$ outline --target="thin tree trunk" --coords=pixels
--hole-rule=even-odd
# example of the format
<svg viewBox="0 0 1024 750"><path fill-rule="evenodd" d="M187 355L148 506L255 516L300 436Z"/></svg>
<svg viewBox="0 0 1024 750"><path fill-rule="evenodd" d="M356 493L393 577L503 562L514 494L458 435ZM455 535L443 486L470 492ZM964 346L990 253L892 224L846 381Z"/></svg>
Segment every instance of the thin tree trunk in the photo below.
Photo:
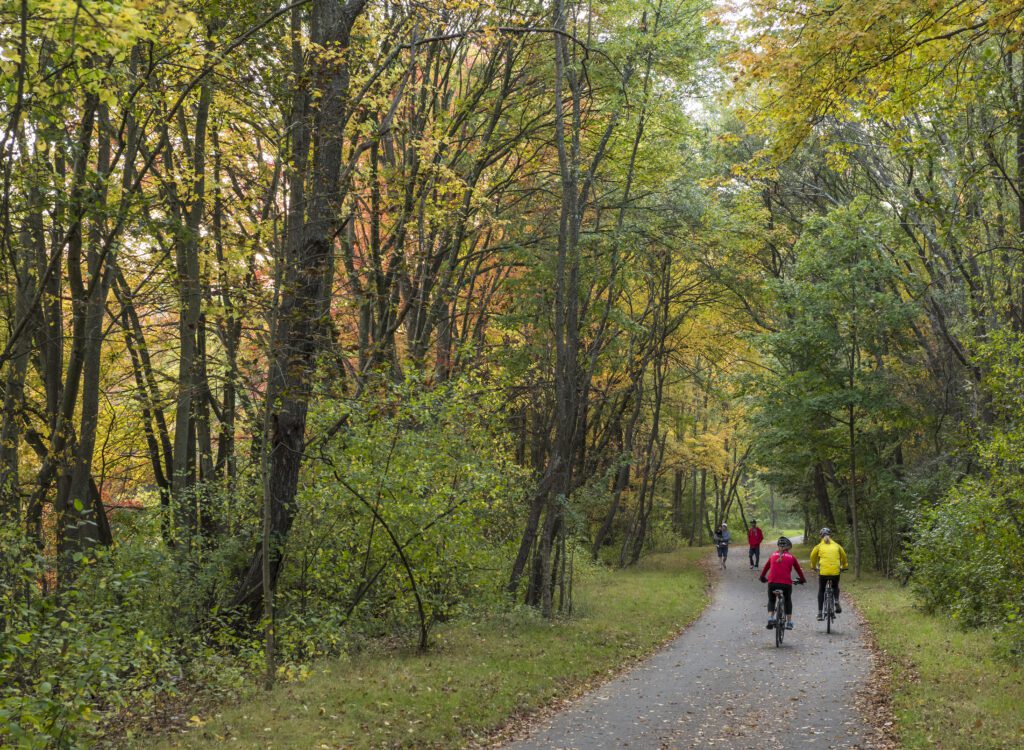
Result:
<svg viewBox="0 0 1024 750"><path fill-rule="evenodd" d="M829 496L824 467L821 462L817 462L813 469L813 485L814 495L817 502L819 512L828 526L835 526L835 520L831 503Z"/></svg>
<svg viewBox="0 0 1024 750"><path fill-rule="evenodd" d="M698 511L697 492L697 480L698 472L694 469L691 473L691 482L692 486L691 495L691 513L692 511L690 534L688 542L689 546L694 546L697 542L698 530L700 527L700 519Z"/></svg>
<svg viewBox="0 0 1024 750"><path fill-rule="evenodd" d="M188 544L199 529L198 498L193 495L192 488L196 479L195 471L197 410L202 391L200 358L205 348L204 333L201 323L202 311L202 284L199 254L200 229L205 211L205 172L207 129L212 98L212 86L207 78L201 87L196 116L194 137L189 152L193 177L189 193L190 204L180 204L180 215L184 220L175 241L177 274L180 294L178 392L175 415L172 485L173 489L175 530ZM173 164L168 140L168 170ZM184 127L181 137L188 142Z"/></svg>
<svg viewBox="0 0 1024 750"><path fill-rule="evenodd" d="M707 469L702 467L700 474L700 516L706 527L708 534L708 538L714 537L714 533L707 516L706 502L707 496L706 487Z"/></svg>
<svg viewBox="0 0 1024 750"><path fill-rule="evenodd" d="M24 390L32 338L24 334L12 347L3 392L3 423L0 429L0 522L12 526L21 522L21 505L19 497L19 451L23 420ZM27 324L30 301L35 295L34 280L31 274L28 254L33 247L32 238L25 236L22 242L21 252L17 259L15 301L15 327Z"/></svg>
<svg viewBox="0 0 1024 750"><path fill-rule="evenodd" d="M592 549L592 559L597 560L601 548L605 543L610 533L621 502L622 495L629 483L630 468L633 456L635 430L642 407L642 386L643 370L641 370L633 387L634 406L626 431L626 435L622 452L620 459L623 463L617 468L612 500L604 520L595 537Z"/></svg>
<svg viewBox="0 0 1024 750"><path fill-rule="evenodd" d="M683 499L682 497L683 491L684 471L680 468L675 468L674 473L672 504L672 520L673 530L677 535L682 536L684 532Z"/></svg>

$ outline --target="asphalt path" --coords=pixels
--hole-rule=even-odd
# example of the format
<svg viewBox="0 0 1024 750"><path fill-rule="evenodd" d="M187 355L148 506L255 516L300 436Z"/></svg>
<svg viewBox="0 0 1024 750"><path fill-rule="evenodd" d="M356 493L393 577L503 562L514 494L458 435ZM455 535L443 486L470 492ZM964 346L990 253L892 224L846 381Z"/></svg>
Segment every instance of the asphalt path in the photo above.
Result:
<svg viewBox="0 0 1024 750"><path fill-rule="evenodd" d="M758 571L749 569L746 546L732 546L725 572L714 562L716 579L711 603L699 619L671 643L645 661L535 726L530 735L505 746L510 750L595 750L618 748L672 750L690 748L744 749L774 747L799 748L871 748L868 727L855 704L855 694L864 684L872 664L856 614L849 607L839 616L830 636L816 619L817 578L802 562L809 584L793 588L795 630L788 631L782 647L775 647L774 632L767 629L767 587L758 581ZM770 548L762 546L762 566Z"/></svg>

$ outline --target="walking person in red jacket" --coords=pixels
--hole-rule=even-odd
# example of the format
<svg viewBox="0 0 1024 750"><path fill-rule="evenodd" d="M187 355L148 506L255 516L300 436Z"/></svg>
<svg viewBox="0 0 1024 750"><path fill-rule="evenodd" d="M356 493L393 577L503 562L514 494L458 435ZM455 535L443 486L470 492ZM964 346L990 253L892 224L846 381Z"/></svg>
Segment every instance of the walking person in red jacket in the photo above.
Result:
<svg viewBox="0 0 1024 750"><path fill-rule="evenodd" d="M795 556L790 551L792 546L791 541L784 536L778 539L778 550L770 555L760 575L761 582L768 583L768 606L769 616L767 628L771 629L775 627L774 609L774 591L782 590L784 598L784 609L786 617L786 630L793 630L792 613L792 571L796 571L799 585L806 583L806 579Z"/></svg>
<svg viewBox="0 0 1024 750"><path fill-rule="evenodd" d="M757 525L757 521L752 519L751 525L748 531L749 559L751 569L759 568L760 550L760 546L763 541L764 537L763 531Z"/></svg>

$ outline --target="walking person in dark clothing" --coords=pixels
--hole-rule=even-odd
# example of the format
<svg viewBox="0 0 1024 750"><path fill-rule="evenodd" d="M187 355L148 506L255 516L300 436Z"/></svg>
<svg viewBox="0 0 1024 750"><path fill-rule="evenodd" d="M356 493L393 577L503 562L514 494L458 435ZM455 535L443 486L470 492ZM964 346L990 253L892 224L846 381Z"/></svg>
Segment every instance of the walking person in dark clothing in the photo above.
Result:
<svg viewBox="0 0 1024 750"><path fill-rule="evenodd" d="M720 560L722 569L725 570L729 546L731 539L731 535L726 524L722 523L719 529L714 532L714 540L717 550L718 556Z"/></svg>

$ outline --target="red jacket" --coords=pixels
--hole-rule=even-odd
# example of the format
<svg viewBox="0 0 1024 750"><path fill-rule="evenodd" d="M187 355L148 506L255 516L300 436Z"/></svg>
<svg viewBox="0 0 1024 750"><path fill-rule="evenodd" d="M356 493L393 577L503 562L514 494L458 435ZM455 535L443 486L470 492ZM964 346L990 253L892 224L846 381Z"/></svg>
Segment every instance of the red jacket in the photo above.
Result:
<svg viewBox="0 0 1024 750"><path fill-rule="evenodd" d="M792 584L792 572L795 568L800 582L806 583L805 577L796 558L788 551L783 552L777 551L770 555L760 575L761 582L777 584Z"/></svg>
<svg viewBox="0 0 1024 750"><path fill-rule="evenodd" d="M748 530L748 542L750 547L759 547L764 538L763 531L758 527L754 526Z"/></svg>

